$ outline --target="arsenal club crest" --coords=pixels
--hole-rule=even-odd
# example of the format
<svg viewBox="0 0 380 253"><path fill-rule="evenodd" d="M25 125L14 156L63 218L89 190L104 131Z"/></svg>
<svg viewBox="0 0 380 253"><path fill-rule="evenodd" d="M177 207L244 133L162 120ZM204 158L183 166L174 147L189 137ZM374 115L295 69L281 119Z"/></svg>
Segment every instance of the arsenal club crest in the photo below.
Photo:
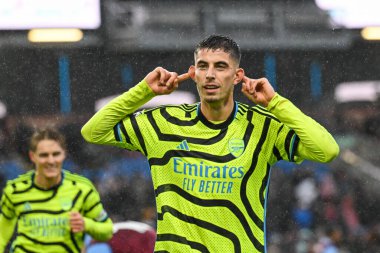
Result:
<svg viewBox="0 0 380 253"><path fill-rule="evenodd" d="M230 139L229 142L229 150L232 155L237 158L237 157L241 156L244 151L245 145L243 140L241 139Z"/></svg>

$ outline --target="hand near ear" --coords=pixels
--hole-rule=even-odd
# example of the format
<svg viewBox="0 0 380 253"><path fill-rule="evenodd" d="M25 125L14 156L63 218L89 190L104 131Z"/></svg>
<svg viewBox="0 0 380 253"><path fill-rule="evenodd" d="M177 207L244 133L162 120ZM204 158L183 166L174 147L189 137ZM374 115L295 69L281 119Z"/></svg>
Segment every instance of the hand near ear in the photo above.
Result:
<svg viewBox="0 0 380 253"><path fill-rule="evenodd" d="M170 72L167 70L161 67L157 67L145 77L145 80L156 95L162 95L169 94L178 88L178 84L188 79L194 75L193 71L189 69L188 73L183 74L179 75L175 72Z"/></svg>
<svg viewBox="0 0 380 253"><path fill-rule="evenodd" d="M258 104L262 106L267 107L269 103L274 96L275 92L272 86L266 78L254 79L249 78L245 76L244 75L242 82L242 91L245 96L251 101L256 104Z"/></svg>
<svg viewBox="0 0 380 253"><path fill-rule="evenodd" d="M190 67L187 73L182 74L177 77L177 79L178 83L182 82L190 78L194 79L195 73L195 69L191 67Z"/></svg>

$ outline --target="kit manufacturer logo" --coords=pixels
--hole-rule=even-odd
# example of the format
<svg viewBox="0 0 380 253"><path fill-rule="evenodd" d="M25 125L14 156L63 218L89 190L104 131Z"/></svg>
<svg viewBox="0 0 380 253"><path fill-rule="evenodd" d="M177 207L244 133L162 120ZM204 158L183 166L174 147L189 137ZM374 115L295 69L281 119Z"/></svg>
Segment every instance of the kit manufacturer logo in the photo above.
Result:
<svg viewBox="0 0 380 253"><path fill-rule="evenodd" d="M190 151L190 149L186 140L184 140L175 148L182 150Z"/></svg>

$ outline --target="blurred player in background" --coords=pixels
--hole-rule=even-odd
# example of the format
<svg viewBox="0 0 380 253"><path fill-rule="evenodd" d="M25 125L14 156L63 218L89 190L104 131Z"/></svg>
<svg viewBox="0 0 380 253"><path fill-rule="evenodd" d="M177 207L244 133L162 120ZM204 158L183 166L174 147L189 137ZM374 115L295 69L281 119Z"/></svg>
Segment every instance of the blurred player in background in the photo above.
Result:
<svg viewBox="0 0 380 253"><path fill-rule="evenodd" d="M35 169L24 174L13 180L8 181L4 189L1 201L0 228L0 253L4 251L17 225L17 233L11 247L11 252L52 252L56 253L63 252L80 252L83 245L84 232L99 240L107 240L112 237L113 225L101 203L99 195L92 183L87 179L79 175L71 173L62 169L62 165L66 155L66 143L63 135L53 128L38 129L31 138L29 155L30 159L35 165Z"/></svg>
<svg viewBox="0 0 380 253"><path fill-rule="evenodd" d="M243 69L239 67L241 55L239 45L229 37L213 35L200 42L195 48L194 55L195 64L190 67L188 73L180 76L161 67L154 69L137 85L113 100L93 116L82 128L82 136L91 143L112 145L131 150L138 150L147 157L149 162L156 196L157 213L157 238L154 252L190 252L194 250L201 252L266 252L265 226L267 196L271 165L280 160L285 160L299 163L306 159L321 162L329 162L339 154L339 147L329 132L315 121L304 114L288 100L276 93L266 78L253 79L246 76ZM195 104L169 105L134 113L137 109L155 96L168 94L177 89L179 83L190 76L197 85L200 102ZM234 88L242 82L241 90L254 105L249 105L233 100Z"/></svg>

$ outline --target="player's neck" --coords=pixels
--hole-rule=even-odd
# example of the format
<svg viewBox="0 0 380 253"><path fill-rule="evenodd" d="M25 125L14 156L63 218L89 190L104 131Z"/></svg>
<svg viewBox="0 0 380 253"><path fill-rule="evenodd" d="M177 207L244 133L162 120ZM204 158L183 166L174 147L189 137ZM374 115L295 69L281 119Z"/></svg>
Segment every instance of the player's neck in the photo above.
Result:
<svg viewBox="0 0 380 253"><path fill-rule="evenodd" d="M231 99L224 103L212 103L202 102L200 106L202 114L204 115L207 120L212 121L218 121L218 122L227 120L230 115L231 114L234 107L234 101Z"/></svg>
<svg viewBox="0 0 380 253"><path fill-rule="evenodd" d="M49 189L59 184L61 180L61 175L60 173L57 177L49 178L44 177L40 175L36 175L35 180L35 184L39 187L43 189Z"/></svg>

